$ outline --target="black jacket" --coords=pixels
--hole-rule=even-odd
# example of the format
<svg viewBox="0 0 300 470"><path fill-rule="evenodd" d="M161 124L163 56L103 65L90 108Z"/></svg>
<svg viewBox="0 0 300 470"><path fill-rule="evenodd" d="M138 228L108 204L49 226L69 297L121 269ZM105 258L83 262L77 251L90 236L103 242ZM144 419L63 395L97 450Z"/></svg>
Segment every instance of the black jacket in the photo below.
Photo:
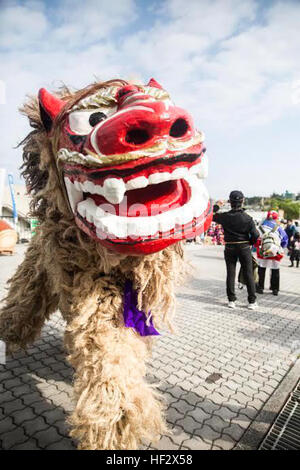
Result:
<svg viewBox="0 0 300 470"><path fill-rule="evenodd" d="M227 212L222 213L218 213L219 207L218 205L215 205L213 209L214 212L213 219L216 223L221 224L224 230L224 236L225 242L240 242L244 241L253 244L256 242L259 237L259 233L256 228L253 219L242 209L235 210L231 210Z"/></svg>

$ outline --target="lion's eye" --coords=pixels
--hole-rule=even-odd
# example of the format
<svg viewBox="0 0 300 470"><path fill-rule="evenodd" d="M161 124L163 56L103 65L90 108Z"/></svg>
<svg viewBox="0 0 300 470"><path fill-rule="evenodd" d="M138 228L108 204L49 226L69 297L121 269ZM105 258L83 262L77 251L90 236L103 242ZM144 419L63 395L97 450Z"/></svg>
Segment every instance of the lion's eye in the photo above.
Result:
<svg viewBox="0 0 300 470"><path fill-rule="evenodd" d="M88 135L97 124L102 121L109 117L116 112L116 107L108 107L104 109L84 110L80 110L69 113L69 122L70 130L74 133L78 135Z"/></svg>
<svg viewBox="0 0 300 470"><path fill-rule="evenodd" d="M106 119L107 116L102 112L94 112L96 113L92 113L89 118L89 124L93 127L100 122L105 119Z"/></svg>

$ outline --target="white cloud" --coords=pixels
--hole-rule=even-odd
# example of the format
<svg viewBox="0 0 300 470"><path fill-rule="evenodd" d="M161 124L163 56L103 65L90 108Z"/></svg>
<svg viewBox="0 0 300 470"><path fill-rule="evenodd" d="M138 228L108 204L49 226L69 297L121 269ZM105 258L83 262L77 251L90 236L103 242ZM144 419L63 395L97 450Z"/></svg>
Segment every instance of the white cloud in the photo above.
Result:
<svg viewBox="0 0 300 470"><path fill-rule="evenodd" d="M14 1L3 6L0 10L0 23L1 27L0 32L0 41L1 47L5 48L26 47L41 39L47 30L48 24L47 20L43 12L40 8L40 4L36 2L35 3L29 2L25 5L15 3Z"/></svg>
<svg viewBox="0 0 300 470"><path fill-rule="evenodd" d="M173 28L198 35L202 35L209 38L210 42L222 39L231 35L242 22L248 22L254 19L257 6L255 2L251 0L200 0L171 0L165 4L165 12L170 15Z"/></svg>
<svg viewBox="0 0 300 470"><path fill-rule="evenodd" d="M45 51L62 48L66 51L67 48L83 47L106 38L118 28L129 25L136 17L134 0L111 1L105 0L90 0L83 2L76 0L61 0L55 5L46 7L46 2L38 1L16 2L18 1L5 2L0 10L1 34L0 32L1 47L25 49L34 44L35 48Z"/></svg>
<svg viewBox="0 0 300 470"><path fill-rule="evenodd" d="M187 0L170 0L164 4L164 8L161 10L162 18L157 21L150 31L142 31L125 39L123 46L124 57L134 61L136 65L151 74L153 70L165 79L179 83L184 87L184 83L201 79L207 65L206 56L212 47L216 45L220 40L232 35L242 21L254 19L255 3L251 0L242 1L238 0Z"/></svg>
<svg viewBox="0 0 300 470"><path fill-rule="evenodd" d="M7 104L0 120L0 124L3 134L2 145L6 150L6 155L17 155L10 149L26 132L26 122L17 116L17 108L23 100L26 93L35 93L41 85L52 89L62 81L78 87L88 84L95 76L104 79L137 75L146 80L153 76L169 90L177 103L192 112L199 127L215 135L221 132L238 134L251 127L264 126L278 119L299 114L300 106L293 97L295 93L294 84L300 81L300 32L300 3L281 0L273 3L263 11L255 0L169 0L151 5L142 2L138 5L132 0L90 1L61 0L56 9L41 1L6 1L0 11L2 44L9 49L1 54L2 78L6 85ZM145 18L145 14L151 14L152 18Z"/></svg>
<svg viewBox="0 0 300 470"><path fill-rule="evenodd" d="M62 0L59 4L56 14L59 26L53 30L53 39L61 43L66 47L82 46L88 44L107 38L109 34L113 34L115 29L132 22L136 17L134 0L111 1L107 0L89 0L84 2L75 0Z"/></svg>
<svg viewBox="0 0 300 470"><path fill-rule="evenodd" d="M211 42L211 47L215 44L216 51L212 54L204 50L195 58L191 61L193 73L189 74L191 67L188 68L188 76L183 77L188 80L189 88L182 93L183 86L180 82L181 69L176 76L173 69L176 83L176 94L181 95L185 101L189 101L194 112L200 119L200 113L205 122L212 122L215 126L240 127L250 125L261 124L274 120L288 112L293 112L292 85L300 76L300 65L298 59L300 52L299 30L298 26L300 21L300 4L292 2L276 3L267 13L265 21L259 24L250 22L246 29L236 32L233 28L243 20L243 13L237 14L239 10L234 10L235 21L232 22L231 36L216 43ZM192 96L197 97L197 106L193 105ZM201 103L201 111L197 111L198 103ZM254 18L249 9L249 20ZM188 61L183 61L183 66L189 66ZM182 25L185 17L181 17ZM173 0L177 5L179 0ZM224 11L224 21L227 16ZM224 2L228 5L233 2Z"/></svg>

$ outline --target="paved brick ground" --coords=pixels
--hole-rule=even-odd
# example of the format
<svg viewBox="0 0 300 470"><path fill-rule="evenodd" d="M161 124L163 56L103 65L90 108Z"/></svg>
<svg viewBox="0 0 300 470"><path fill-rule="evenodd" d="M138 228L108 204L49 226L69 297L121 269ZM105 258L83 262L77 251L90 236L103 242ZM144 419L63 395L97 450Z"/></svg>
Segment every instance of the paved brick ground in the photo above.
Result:
<svg viewBox="0 0 300 470"><path fill-rule="evenodd" d="M188 246L187 253L195 268L186 286L178 291L177 335L164 335L157 342L148 379L158 384L168 404L167 419L173 431L172 437L163 437L156 446L150 444L150 448L163 449L232 449L289 370L300 350L300 293L299 270L288 268L286 259L281 270L281 292L279 297L272 296L270 292L259 298L259 308L257 312L248 311L245 290L239 292L238 309L232 310L227 309L224 291L224 280L225 272L221 248ZM58 313L44 327L42 337L28 350L27 354L19 353L10 358L5 366L0 366L0 449L75 449L75 444L68 436L65 419L72 407L72 369L66 364L62 344L62 332L65 324ZM18 247L18 253L13 257L0 257L0 287L2 294L5 282L22 258L23 249Z"/></svg>

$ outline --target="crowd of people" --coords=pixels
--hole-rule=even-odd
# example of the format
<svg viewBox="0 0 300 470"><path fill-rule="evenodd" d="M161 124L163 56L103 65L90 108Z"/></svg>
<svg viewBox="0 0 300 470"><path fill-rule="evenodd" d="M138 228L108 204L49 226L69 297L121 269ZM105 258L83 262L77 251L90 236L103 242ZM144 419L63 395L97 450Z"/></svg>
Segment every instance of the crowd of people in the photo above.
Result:
<svg viewBox="0 0 300 470"><path fill-rule="evenodd" d="M290 267L294 267L294 262L299 269L300 255L300 229L298 221L287 220L286 226L279 218L278 212L274 210L268 211L266 218L257 225L243 208L244 196L241 191L232 191L228 197L232 209L226 212L219 211L224 203L218 200L213 209L214 214L212 224L206 235L214 245L225 244L224 256L227 270L226 287L229 308L235 308L237 298L235 292L236 268L238 260L241 265L241 270L248 293L248 308L254 311L257 307L257 294L263 294L265 287L266 270L270 268L270 289L276 297L280 291L280 264L286 248L291 262ZM258 275L255 281L254 268L258 266Z"/></svg>
<svg viewBox="0 0 300 470"><path fill-rule="evenodd" d="M216 222L212 222L209 229L208 230L206 236L206 240L210 239L209 240L210 244L215 245L224 245L224 231L221 224L217 224Z"/></svg>

